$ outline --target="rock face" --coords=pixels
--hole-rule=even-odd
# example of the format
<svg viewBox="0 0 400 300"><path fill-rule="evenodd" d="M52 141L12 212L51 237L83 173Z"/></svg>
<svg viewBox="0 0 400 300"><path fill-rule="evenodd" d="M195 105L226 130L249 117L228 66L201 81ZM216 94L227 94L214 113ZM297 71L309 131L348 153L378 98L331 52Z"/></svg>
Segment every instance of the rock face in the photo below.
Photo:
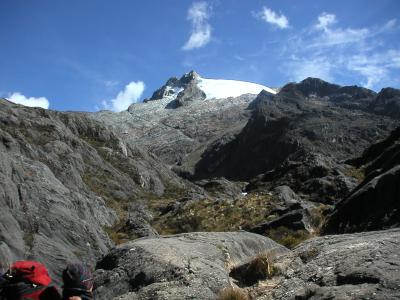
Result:
<svg viewBox="0 0 400 300"><path fill-rule="evenodd" d="M159 100L165 98L172 99L176 99L177 95L182 91L184 91L183 95L194 94L186 90L188 87L192 92L195 88L197 91L201 91L197 88L195 80L200 76L194 71L190 71L189 73L185 74L179 79L175 77L171 77L164 85L155 91L150 99L145 99L144 101L145 103L150 101ZM205 99L205 95L203 91L204 96L200 100ZM192 101L196 99L191 99L188 101ZM172 109L172 105L170 102L171 107Z"/></svg>
<svg viewBox="0 0 400 300"><path fill-rule="evenodd" d="M362 183L346 198L337 204L325 227L325 232L330 233L339 233L381 229L400 226L400 188L399 184L400 180L400 128L397 128L387 139L368 148L365 152L363 156L351 162L357 166L364 168L366 177Z"/></svg>
<svg viewBox="0 0 400 300"><path fill-rule="evenodd" d="M287 185L297 192L307 196L308 200L328 204L332 204L348 195L358 184L358 179L348 175L351 169L350 165L345 164L331 157L318 153L311 153L305 154L300 152L290 157L277 167L252 179L246 188L248 192L254 192L273 189L278 185Z"/></svg>
<svg viewBox="0 0 400 300"><path fill-rule="evenodd" d="M134 104L126 112L115 113L104 111L88 115L89 117L108 125L120 134L127 143L143 148L154 154L164 162L178 168L183 172L187 169L192 169L199 159L206 146L222 136L237 133L243 128L251 115L251 111L246 109L250 102L254 99L255 95L245 95L230 99L216 99L208 101L192 101L189 105L185 105L173 110L165 107L176 107L176 100L165 98L148 102L143 104Z"/></svg>
<svg viewBox="0 0 400 300"><path fill-rule="evenodd" d="M206 299L214 299L220 290L225 287L230 286L231 282L229 275L230 268L244 263L259 253L273 249L279 253L284 253L288 250L269 239L258 235L244 232L227 232L225 233L191 233L159 238L141 239L121 245L115 248L97 264L96 279L96 299L112 299L118 297L118 299Z"/></svg>
<svg viewBox="0 0 400 300"><path fill-rule="evenodd" d="M298 161L310 154L322 155L328 159L339 161L354 156L373 142L388 133L388 129L394 129L394 122L390 119L339 106L339 95L345 94L355 101L372 101L374 92L354 87L341 87L333 85L318 79L307 79L300 83L287 85L276 95L262 93L254 100L257 104L253 115L241 132L232 139L220 139L209 145L202 155L201 159L196 165L193 178L203 178L221 176L235 180L247 180L278 167L287 160Z"/></svg>
<svg viewBox="0 0 400 300"><path fill-rule="evenodd" d="M155 158L138 148L126 144L104 125L78 113L62 113L36 108L27 108L0 99L0 213L1 217L0 232L0 261L5 264L18 259L34 259L45 263L53 273L58 274L65 265L66 261L83 260L92 264L110 248L113 244L103 229L125 219L123 208L143 195L149 193L162 195L167 186L184 186L183 181Z"/></svg>
<svg viewBox="0 0 400 300"><path fill-rule="evenodd" d="M201 90L200 90L194 82L192 82L187 85L185 89L178 94L176 100L175 99L177 108L178 107L183 106L187 106L189 102L196 101L200 101L205 99L206 98L206 94Z"/></svg>
<svg viewBox="0 0 400 300"><path fill-rule="evenodd" d="M271 288L254 288L255 299L263 300L298 299L398 299L400 295L400 257L399 253L400 245L400 229L380 231L356 234L350 234L320 237L305 242L296 248L289 256L291 262L283 268L283 278L274 281L275 287ZM285 255L279 258L285 260Z"/></svg>
<svg viewBox="0 0 400 300"><path fill-rule="evenodd" d="M400 90L392 88L385 88L380 91L375 100L368 106L369 110L377 114L386 115L396 118L400 118Z"/></svg>

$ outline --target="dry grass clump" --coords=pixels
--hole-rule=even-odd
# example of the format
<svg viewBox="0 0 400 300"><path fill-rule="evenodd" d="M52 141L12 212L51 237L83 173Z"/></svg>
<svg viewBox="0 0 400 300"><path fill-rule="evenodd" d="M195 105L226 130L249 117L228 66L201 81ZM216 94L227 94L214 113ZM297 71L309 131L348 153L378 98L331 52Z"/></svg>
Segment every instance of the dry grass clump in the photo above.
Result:
<svg viewBox="0 0 400 300"><path fill-rule="evenodd" d="M217 300L250 300L249 296L248 295L244 290L239 288L235 288L229 287L230 288L225 288L223 289L219 292Z"/></svg>
<svg viewBox="0 0 400 300"><path fill-rule="evenodd" d="M358 183L361 183L365 178L365 170L362 168L349 167L349 168L345 170L344 174L347 176L352 177L357 179Z"/></svg>
<svg viewBox="0 0 400 300"><path fill-rule="evenodd" d="M302 242L312 237L312 236L308 231L304 230L293 230L283 226L277 227L279 228L268 230L265 234L266 236L272 239L278 243L290 249L294 248L296 246Z"/></svg>
<svg viewBox="0 0 400 300"><path fill-rule="evenodd" d="M274 276L278 274L278 270L275 265L274 262L276 256L275 252L271 250L271 251L261 253L256 256L248 263L237 267L232 269L230 273L230 276L238 281L238 286L251 286L255 284L261 280L270 279Z"/></svg>
<svg viewBox="0 0 400 300"><path fill-rule="evenodd" d="M323 226L325 224L328 212L329 212L330 206L324 204L318 205L320 206L315 207L310 210L310 222L316 233L318 234Z"/></svg>
<svg viewBox="0 0 400 300"><path fill-rule="evenodd" d="M202 231L227 231L238 230L244 228L250 228L262 222L268 214L275 206L273 197L269 195L255 195L251 194L232 202L226 201L215 201L215 199L205 199L189 203L176 210L164 213L166 206L175 204L176 198L168 199L165 198L150 202L150 207L154 213L155 217L152 225L161 234L173 234L185 232Z"/></svg>
<svg viewBox="0 0 400 300"><path fill-rule="evenodd" d="M250 264L250 268L254 273L254 274L258 275L260 279L264 279L271 278L277 273L277 269L274 265L274 262L275 254L271 251L268 252L260 253L252 260Z"/></svg>

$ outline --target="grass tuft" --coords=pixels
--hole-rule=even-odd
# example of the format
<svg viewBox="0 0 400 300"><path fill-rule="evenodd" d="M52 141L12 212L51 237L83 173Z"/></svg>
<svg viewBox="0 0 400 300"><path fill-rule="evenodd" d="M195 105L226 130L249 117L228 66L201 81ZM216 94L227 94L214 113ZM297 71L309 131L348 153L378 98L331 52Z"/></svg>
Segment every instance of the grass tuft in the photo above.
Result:
<svg viewBox="0 0 400 300"><path fill-rule="evenodd" d="M230 276L238 281L238 285L243 286L251 286L255 284L261 280L270 279L279 273L277 268L274 263L275 257L275 252L272 250L265 252L261 253L254 257L250 262L232 269L230 273Z"/></svg>
<svg viewBox="0 0 400 300"><path fill-rule="evenodd" d="M239 288L235 288L229 287L230 288L225 288L223 289L219 292L217 300L249 300L249 296L248 295L244 290Z"/></svg>
<svg viewBox="0 0 400 300"><path fill-rule="evenodd" d="M304 230L294 230L281 226L280 227L266 231L265 235L280 244L290 249L294 248L296 246L302 242L312 237L312 236L308 231Z"/></svg>
<svg viewBox="0 0 400 300"><path fill-rule="evenodd" d="M361 183L365 178L365 170L362 168L356 168L352 166L345 170L344 174L347 176L352 177L357 179L358 183Z"/></svg>

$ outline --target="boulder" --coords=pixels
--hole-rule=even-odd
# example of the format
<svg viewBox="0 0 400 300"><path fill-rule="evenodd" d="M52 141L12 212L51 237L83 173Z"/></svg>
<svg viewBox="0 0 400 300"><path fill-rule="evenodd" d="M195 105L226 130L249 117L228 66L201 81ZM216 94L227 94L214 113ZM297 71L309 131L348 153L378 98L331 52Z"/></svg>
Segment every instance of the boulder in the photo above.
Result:
<svg viewBox="0 0 400 300"><path fill-rule="evenodd" d="M203 233L198 232L156 238L136 240L116 247L97 264L97 270L95 274L96 282L96 288L95 295L96 299L112 299L118 297L122 299L153 299L157 300L176 299L214 299L220 289L231 285L229 274L231 267L245 263L257 254L273 249L278 252L287 252L286 248L262 236L245 232Z"/></svg>
<svg viewBox="0 0 400 300"><path fill-rule="evenodd" d="M263 287L257 288L258 300L309 299L315 300L320 299L398 299L400 295L400 257L399 253L400 245L400 229L381 231L320 237L305 242L294 249L292 253L288 256L290 263L282 269L282 277L276 280L271 289L266 281ZM285 255L279 259L284 261Z"/></svg>
<svg viewBox="0 0 400 300"><path fill-rule="evenodd" d="M297 210L290 211L283 215L271 221L263 223L252 228L249 231L260 234L265 234L266 231L280 227L285 227L294 230L302 230L306 229L306 225L303 221L303 216L305 212L302 208Z"/></svg>
<svg viewBox="0 0 400 300"><path fill-rule="evenodd" d="M324 233L337 233L356 232L368 230L374 230L400 226L400 165L399 165L376 177L358 189L349 197L338 203L334 211L330 216L324 228Z"/></svg>
<svg viewBox="0 0 400 300"><path fill-rule="evenodd" d="M289 186L283 185L284 186L279 186L274 189L274 191L280 201L283 202L284 206L290 207L299 203L298 201L298 197L297 195Z"/></svg>

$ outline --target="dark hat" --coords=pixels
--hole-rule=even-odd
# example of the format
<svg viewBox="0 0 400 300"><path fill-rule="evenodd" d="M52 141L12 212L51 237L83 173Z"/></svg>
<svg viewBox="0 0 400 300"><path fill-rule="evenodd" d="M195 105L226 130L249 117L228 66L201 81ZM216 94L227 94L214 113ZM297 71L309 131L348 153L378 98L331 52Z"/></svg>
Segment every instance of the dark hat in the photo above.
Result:
<svg viewBox="0 0 400 300"><path fill-rule="evenodd" d="M92 287L93 283L93 276L91 271L86 265L78 263L73 264L69 264L63 272L62 276L64 284L64 289L73 288L84 289L88 290Z"/></svg>

